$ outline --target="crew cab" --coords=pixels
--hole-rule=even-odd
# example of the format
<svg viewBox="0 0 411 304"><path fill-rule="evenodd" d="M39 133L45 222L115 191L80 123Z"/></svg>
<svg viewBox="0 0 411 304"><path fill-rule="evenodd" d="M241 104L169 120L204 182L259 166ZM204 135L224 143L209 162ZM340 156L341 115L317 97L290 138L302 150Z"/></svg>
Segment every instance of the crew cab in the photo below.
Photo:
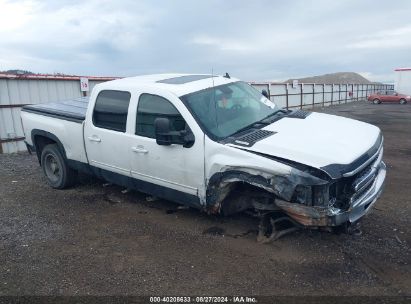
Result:
<svg viewBox="0 0 411 304"><path fill-rule="evenodd" d="M85 98L48 104L31 105L23 107L21 114L28 150L36 152L43 171L51 187L61 189L74 185L77 171L89 173L112 183L209 212L226 215L246 211L262 214L279 212L303 227L331 227L355 223L368 212L381 194L386 174L386 167L383 161L383 137L378 127L359 121L337 116L299 110L282 109L245 82L226 76L180 74L162 74L126 78L102 83L95 86L89 99Z"/></svg>
<svg viewBox="0 0 411 304"><path fill-rule="evenodd" d="M411 102L411 96L397 93L397 92L390 90L386 91L377 92L373 94L369 95L367 99L375 104L388 103L393 103L406 104L407 102Z"/></svg>

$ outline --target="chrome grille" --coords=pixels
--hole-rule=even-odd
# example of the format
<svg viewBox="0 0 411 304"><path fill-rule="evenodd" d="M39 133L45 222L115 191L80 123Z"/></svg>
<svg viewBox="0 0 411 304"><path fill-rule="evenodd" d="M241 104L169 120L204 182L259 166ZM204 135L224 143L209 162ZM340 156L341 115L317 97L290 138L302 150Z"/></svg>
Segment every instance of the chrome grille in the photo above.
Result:
<svg viewBox="0 0 411 304"><path fill-rule="evenodd" d="M384 150L380 149L379 153L372 162L363 169L358 173L353 176L353 180L351 185L351 189L353 193L350 199L350 205L354 206L365 198L372 189L376 179L382 158L383 151Z"/></svg>

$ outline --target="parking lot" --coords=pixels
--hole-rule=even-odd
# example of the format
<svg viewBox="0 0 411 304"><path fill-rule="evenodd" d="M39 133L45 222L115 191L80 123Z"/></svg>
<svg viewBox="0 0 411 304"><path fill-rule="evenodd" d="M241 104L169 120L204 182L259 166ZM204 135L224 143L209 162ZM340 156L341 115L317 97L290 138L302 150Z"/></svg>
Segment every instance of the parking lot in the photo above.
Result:
<svg viewBox="0 0 411 304"><path fill-rule="evenodd" d="M305 230L298 231L270 244L256 243L257 220L246 215L228 217L210 216L196 210L181 208L170 202L152 199L141 193L134 192L122 193L122 187L106 185L101 181L81 176L76 187L68 190L54 190L47 186L35 156L28 153L0 155L0 295L228 295L411 295L411 236L411 177L411 105L386 104L374 105L363 102L355 102L316 110L369 122L381 128L385 137L384 158L388 168L385 191L373 210L362 222L362 235L351 235Z"/></svg>

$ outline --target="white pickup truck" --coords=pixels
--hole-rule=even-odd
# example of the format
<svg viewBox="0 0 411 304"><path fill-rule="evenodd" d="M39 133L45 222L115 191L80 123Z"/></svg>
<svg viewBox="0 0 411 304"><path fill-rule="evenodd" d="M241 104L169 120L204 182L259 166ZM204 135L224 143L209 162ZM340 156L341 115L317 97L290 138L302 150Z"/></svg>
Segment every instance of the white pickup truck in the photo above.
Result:
<svg viewBox="0 0 411 304"><path fill-rule="evenodd" d="M294 223L306 227L333 227L355 223L368 212L381 194L386 174L386 167L383 161L383 139L379 128L363 122L336 116L298 110L293 111L281 109L250 85L228 76L173 74L163 74L125 78L96 85L89 98L49 104L30 105L23 108L21 114L28 149L36 152L45 175L51 187L60 189L73 185L78 171L86 172L113 183L210 212L227 215L247 210L259 215L279 213ZM271 220L273 229L276 222Z"/></svg>

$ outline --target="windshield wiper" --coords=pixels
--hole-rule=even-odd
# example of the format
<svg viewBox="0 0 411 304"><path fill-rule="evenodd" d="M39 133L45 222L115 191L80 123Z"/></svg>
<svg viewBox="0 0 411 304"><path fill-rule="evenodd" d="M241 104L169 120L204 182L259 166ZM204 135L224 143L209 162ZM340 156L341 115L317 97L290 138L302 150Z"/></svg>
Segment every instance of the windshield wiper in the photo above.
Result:
<svg viewBox="0 0 411 304"><path fill-rule="evenodd" d="M284 109L280 109L268 115L262 119L258 121L252 123L238 130L229 136L227 137L230 137L242 132L255 126L262 125L268 125L272 123L270 118L271 118L281 112L285 114L289 112L289 111Z"/></svg>
<svg viewBox="0 0 411 304"><path fill-rule="evenodd" d="M258 125L267 125L267 123L264 123L260 121L255 121L257 122L254 122L240 129L233 133L229 136L227 137L230 137L242 132L243 131L244 131Z"/></svg>
<svg viewBox="0 0 411 304"><path fill-rule="evenodd" d="M280 109L268 115L264 118L261 120L259 121L263 123L269 124L271 120L270 118L277 115L277 114L281 112L285 114L286 114L290 111L284 109Z"/></svg>

